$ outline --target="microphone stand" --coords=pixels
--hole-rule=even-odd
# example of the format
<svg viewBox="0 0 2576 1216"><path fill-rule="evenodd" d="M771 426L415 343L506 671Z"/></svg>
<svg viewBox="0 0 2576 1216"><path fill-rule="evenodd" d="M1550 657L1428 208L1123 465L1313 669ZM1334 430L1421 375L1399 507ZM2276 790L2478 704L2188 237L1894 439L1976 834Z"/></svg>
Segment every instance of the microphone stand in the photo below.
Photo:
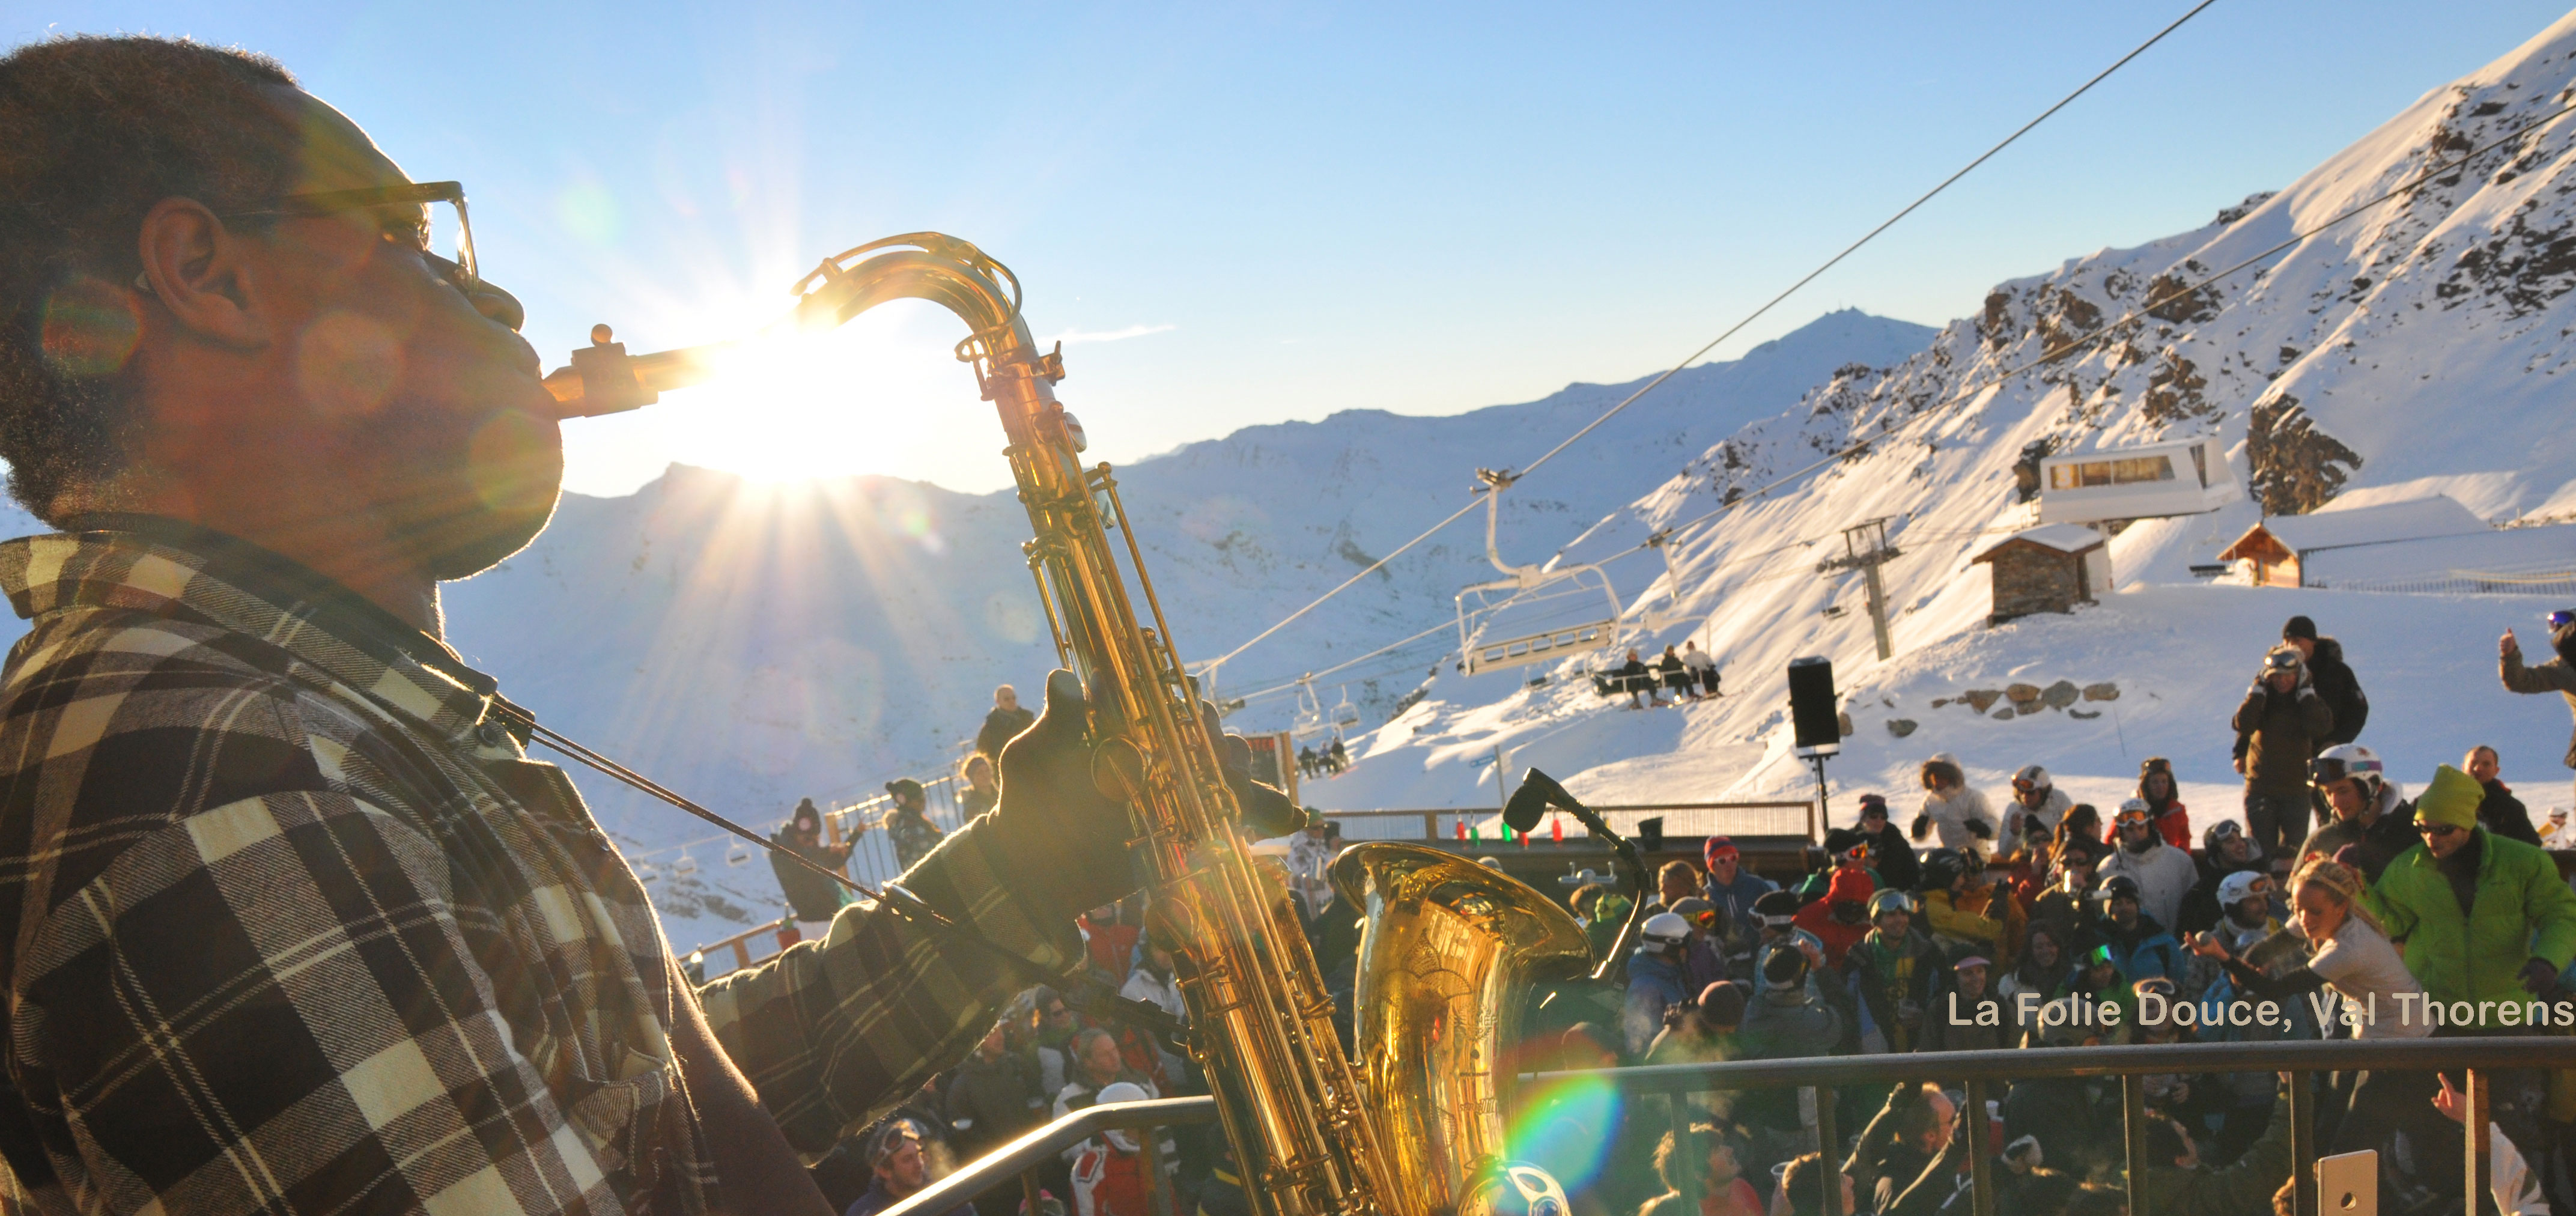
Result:
<svg viewBox="0 0 2576 1216"><path fill-rule="evenodd" d="M1609 841L1632 887L1632 909L1604 958L1598 961L1590 977L1593 981L1606 983L1623 962L1642 929L1651 886L1644 861L1632 842L1611 828L1602 817L1569 794L1560 783L1541 771L1530 767L1507 802L1502 815L1507 826L1525 835L1535 828L1549 809L1561 810L1574 816L1591 834Z"/></svg>

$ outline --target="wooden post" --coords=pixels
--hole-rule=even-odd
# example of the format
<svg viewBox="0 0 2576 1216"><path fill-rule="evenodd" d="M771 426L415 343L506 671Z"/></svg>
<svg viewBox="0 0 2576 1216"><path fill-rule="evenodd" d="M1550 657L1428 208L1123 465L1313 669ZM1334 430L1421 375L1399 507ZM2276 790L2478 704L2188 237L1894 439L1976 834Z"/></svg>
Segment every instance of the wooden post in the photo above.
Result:
<svg viewBox="0 0 2576 1216"><path fill-rule="evenodd" d="M1991 1161L1994 1156L1993 1131L1987 1112L1986 1083L1978 1079L1966 1082L1966 1109L1961 1116L1969 1120L1967 1130L1971 1156L1972 1216L1994 1216L1994 1184Z"/></svg>
<svg viewBox="0 0 2576 1216"><path fill-rule="evenodd" d="M1842 1189L1842 1158L1834 1106L1835 1092L1831 1087L1818 1086L1807 1091L1814 1095L1822 1191L1821 1216L1844 1216Z"/></svg>
<svg viewBox="0 0 2576 1216"><path fill-rule="evenodd" d="M2148 1166L2145 1133L2144 1076L2125 1073L2121 1078L2123 1109L2123 1134L2126 1164L2126 1186L2130 1216L2148 1216L2145 1181Z"/></svg>
<svg viewBox="0 0 2576 1216"><path fill-rule="evenodd" d="M1439 816L1437 811L1425 811L1422 816L1423 824L1423 834L1422 839L1426 842L1436 842L1438 838L1438 820Z"/></svg>
<svg viewBox="0 0 2576 1216"><path fill-rule="evenodd" d="M2491 1130L2489 1111L2491 1082L2483 1070L2472 1068L2466 1071L2466 1085L2463 1104L2464 1162L2466 1212L2474 1213L2486 1210L2486 1199L2492 1189Z"/></svg>
<svg viewBox="0 0 2576 1216"><path fill-rule="evenodd" d="M2300 1072L2290 1074L2287 1097L2291 1127L2292 1177L2296 1202L2294 1216L2319 1216L2317 1181L2315 1166L2316 1154L2314 1118L2316 1098L2312 1090L2312 1074Z"/></svg>
<svg viewBox="0 0 2576 1216"><path fill-rule="evenodd" d="M1699 1189L1700 1177L1705 1168L1705 1155L1693 1153L1690 1136L1691 1108L1687 1093L1666 1094L1669 1104L1669 1126L1674 1148L1669 1160L1674 1177L1673 1185L1680 1198L1675 1209L1682 1213L1697 1213L1699 1209Z"/></svg>

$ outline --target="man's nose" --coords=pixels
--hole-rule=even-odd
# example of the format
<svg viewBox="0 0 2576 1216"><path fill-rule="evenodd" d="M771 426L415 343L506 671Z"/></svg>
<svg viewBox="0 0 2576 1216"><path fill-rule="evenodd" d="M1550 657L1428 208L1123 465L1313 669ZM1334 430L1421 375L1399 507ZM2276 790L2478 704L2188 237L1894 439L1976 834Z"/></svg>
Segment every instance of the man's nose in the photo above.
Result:
<svg viewBox="0 0 2576 1216"><path fill-rule="evenodd" d="M481 315L504 326L515 333L522 330L525 318L524 306L510 293L487 281L477 280L466 292L467 298Z"/></svg>

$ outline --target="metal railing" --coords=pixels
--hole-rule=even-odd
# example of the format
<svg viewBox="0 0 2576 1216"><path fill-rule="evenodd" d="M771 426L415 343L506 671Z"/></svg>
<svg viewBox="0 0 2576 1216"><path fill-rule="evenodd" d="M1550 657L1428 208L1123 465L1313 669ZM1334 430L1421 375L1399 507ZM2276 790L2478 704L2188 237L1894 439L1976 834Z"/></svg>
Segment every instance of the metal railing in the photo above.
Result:
<svg viewBox="0 0 2576 1216"><path fill-rule="evenodd" d="M2523 1036L2148 1045L1865 1055L1629 1067L1588 1072L1520 1074L1520 1085L1576 1080L1613 1086L1627 1095L1681 1095L1766 1088L1825 1089L1926 1081L1963 1084L1973 1216L1995 1216L1993 1130L1985 1113L1988 1088L1993 1082L2053 1078L2119 1077L2129 1216L2149 1216L2144 1079L2156 1073L2286 1072L2297 1216L2317 1216L2314 1074L2329 1071L2466 1069L2463 1121L2466 1210L2477 1211L2492 1182L2489 1115L2490 1069L2576 1069L2576 1037ZM1008 1182L1102 1129L1209 1123L1218 1118L1214 1099L1202 1097L1097 1106L1058 1119L973 1162L894 1206L881 1216L933 1216ZM1819 1151L1829 1168L1818 1171L1823 1216L1842 1216L1840 1141L1832 1097L1821 1093L1815 1104ZM1687 1143L1694 1107L1678 1100L1668 1102L1675 1143ZM1696 1171L1677 1170L1682 1212L1698 1210Z"/></svg>
<svg viewBox="0 0 2576 1216"><path fill-rule="evenodd" d="M1739 801L1594 806L1617 831L1634 838L1643 819L1660 818L1667 838L1718 835L1817 838L1816 806L1812 801ZM1344 837L1349 841L1380 840L1453 841L1470 838L1497 839L1498 828L1491 826L1500 813L1499 808L1428 808L1323 812L1328 820L1344 824ZM1570 844L1588 839L1584 828L1564 813L1551 811L1533 832L1534 843L1547 844L1561 837Z"/></svg>
<svg viewBox="0 0 2576 1216"><path fill-rule="evenodd" d="M1219 1114L1214 1097L1193 1097L1095 1105L1063 1116L963 1165L946 1177L881 1212L878 1216L929 1216L946 1212L998 1186L1017 1183L1030 1193L1026 1211L1033 1216L1040 1210L1035 1201L1033 1171L1065 1150L1105 1130L1183 1126L1218 1122Z"/></svg>

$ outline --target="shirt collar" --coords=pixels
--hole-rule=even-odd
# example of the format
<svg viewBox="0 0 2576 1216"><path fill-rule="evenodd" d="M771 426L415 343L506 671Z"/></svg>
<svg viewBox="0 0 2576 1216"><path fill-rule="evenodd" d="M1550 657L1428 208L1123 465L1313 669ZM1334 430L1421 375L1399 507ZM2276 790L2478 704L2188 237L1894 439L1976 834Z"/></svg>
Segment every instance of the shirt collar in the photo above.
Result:
<svg viewBox="0 0 2576 1216"><path fill-rule="evenodd" d="M66 520L67 532L0 542L0 584L18 615L29 618L76 607L118 608L189 617L275 645L391 710L449 736L460 735L481 721L496 695L498 681L466 665L449 647L324 574L247 540L166 517L98 512Z"/></svg>

